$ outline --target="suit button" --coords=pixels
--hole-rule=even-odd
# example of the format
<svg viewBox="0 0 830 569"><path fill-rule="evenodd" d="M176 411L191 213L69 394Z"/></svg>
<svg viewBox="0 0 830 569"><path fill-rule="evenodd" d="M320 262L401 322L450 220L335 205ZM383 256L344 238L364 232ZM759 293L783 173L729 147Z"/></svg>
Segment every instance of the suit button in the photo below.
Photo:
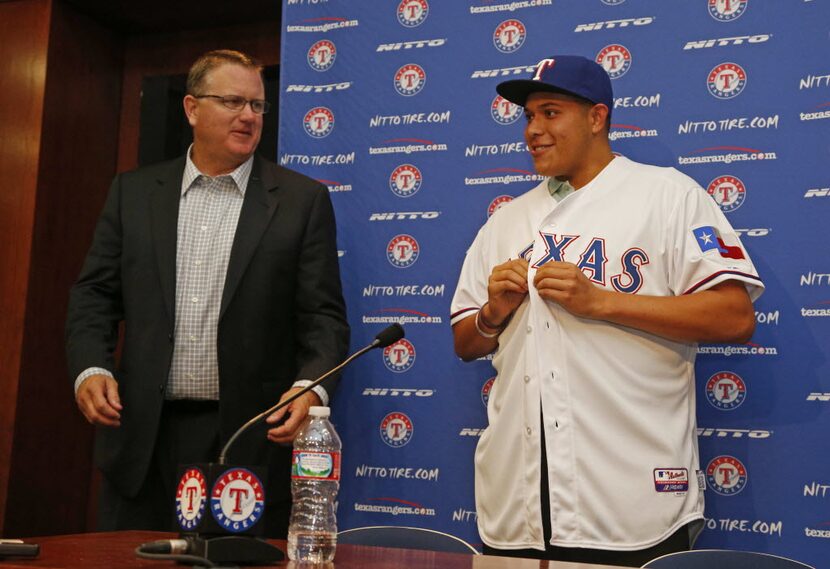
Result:
<svg viewBox="0 0 830 569"><path fill-rule="evenodd" d="M163 393L165 388L164 384L159 384L159 392L162 393Z"/></svg>
<svg viewBox="0 0 830 569"><path fill-rule="evenodd" d="M170 333L168 336L169 341L172 343L174 341L174 337L173 333Z"/></svg>

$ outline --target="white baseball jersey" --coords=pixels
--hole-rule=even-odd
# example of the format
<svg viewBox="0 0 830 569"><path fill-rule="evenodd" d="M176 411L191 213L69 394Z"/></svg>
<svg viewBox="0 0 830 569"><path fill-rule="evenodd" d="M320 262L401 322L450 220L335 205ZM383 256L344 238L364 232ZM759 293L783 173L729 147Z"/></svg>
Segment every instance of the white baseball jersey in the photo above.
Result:
<svg viewBox="0 0 830 569"><path fill-rule="evenodd" d="M554 259L575 263L597 286L632 294L675 296L704 290L726 280L743 281L754 301L764 287L732 227L712 199L690 178L672 168L657 168L617 157L588 184L557 204L543 183L499 209L482 228L467 253L452 305L452 324L472 315L487 301L487 281L493 267L521 255L530 260L529 293L502 334L492 362L498 374L488 400L488 426L477 445L475 489L479 531L484 543L498 549L544 548L540 501L540 475L549 476L552 545L617 550L636 550L653 546L690 521L703 518L703 482L700 474L696 432L694 366L696 344L676 342L627 327L573 316L555 303L541 299L532 285L537 266ZM548 472L540 472L540 403L543 410Z"/></svg>

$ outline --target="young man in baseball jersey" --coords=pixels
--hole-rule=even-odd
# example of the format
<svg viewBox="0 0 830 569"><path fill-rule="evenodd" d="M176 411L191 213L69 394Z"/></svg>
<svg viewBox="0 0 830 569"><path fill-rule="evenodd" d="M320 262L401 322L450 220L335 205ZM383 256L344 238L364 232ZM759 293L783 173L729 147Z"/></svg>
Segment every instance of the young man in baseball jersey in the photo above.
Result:
<svg viewBox="0 0 830 569"><path fill-rule="evenodd" d="M609 76L600 65L578 56L556 56L540 61L531 80L510 80L497 86L498 93L526 110L525 138L537 172L550 178L498 210L481 230L468 251L451 308L456 354L468 361L494 352L493 363L498 375L488 398L488 426L478 445L475 458L478 525L486 553L635 566L667 552L689 549L702 526L704 481L700 472L696 437L694 363L697 342L745 342L754 332L753 301L764 287L732 227L711 198L692 179L674 169L639 164L611 152L608 136L613 97Z"/></svg>

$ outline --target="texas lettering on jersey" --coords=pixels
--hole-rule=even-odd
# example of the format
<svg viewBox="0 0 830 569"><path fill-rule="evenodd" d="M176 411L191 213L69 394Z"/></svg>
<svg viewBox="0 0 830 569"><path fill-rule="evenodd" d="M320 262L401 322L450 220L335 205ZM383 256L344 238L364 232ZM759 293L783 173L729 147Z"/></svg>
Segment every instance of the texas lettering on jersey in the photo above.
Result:
<svg viewBox="0 0 830 569"><path fill-rule="evenodd" d="M575 265L593 282L602 286L607 286L607 281L618 292L634 294L643 286L643 276L641 267L649 263L648 255L641 247L631 247L623 253L620 259L621 272L613 275L608 280L606 267L608 260L606 252L605 239L594 237L579 255ZM566 261L565 250L581 236L575 235L559 235L551 233L540 232L545 249L545 253L539 259L532 263L531 267L537 269L551 261ZM534 244L532 243L518 253L518 257L522 258L531 263L533 255Z"/></svg>

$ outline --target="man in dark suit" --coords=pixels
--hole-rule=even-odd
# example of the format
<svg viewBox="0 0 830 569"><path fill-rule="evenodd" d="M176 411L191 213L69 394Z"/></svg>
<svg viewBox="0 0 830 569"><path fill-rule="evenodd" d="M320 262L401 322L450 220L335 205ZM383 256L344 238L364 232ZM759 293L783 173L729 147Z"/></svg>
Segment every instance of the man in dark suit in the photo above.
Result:
<svg viewBox="0 0 830 569"><path fill-rule="evenodd" d="M202 55L189 72L184 108L195 139L185 157L116 176L79 278L71 292L67 324L67 353L79 408L89 421L98 426L95 459L103 474L99 519L99 529L172 529L177 464L215 461L222 444L248 419L289 396L345 357L349 334L338 269L334 216L327 190L321 184L254 155L262 130L262 114L267 111L260 66L243 53L221 50ZM336 383L328 381L268 418L267 423L240 438L228 457L231 462L268 465L266 529L269 536L284 537L290 505L290 444L312 405L326 404ZM114 357L123 321L123 347L118 364Z"/></svg>

